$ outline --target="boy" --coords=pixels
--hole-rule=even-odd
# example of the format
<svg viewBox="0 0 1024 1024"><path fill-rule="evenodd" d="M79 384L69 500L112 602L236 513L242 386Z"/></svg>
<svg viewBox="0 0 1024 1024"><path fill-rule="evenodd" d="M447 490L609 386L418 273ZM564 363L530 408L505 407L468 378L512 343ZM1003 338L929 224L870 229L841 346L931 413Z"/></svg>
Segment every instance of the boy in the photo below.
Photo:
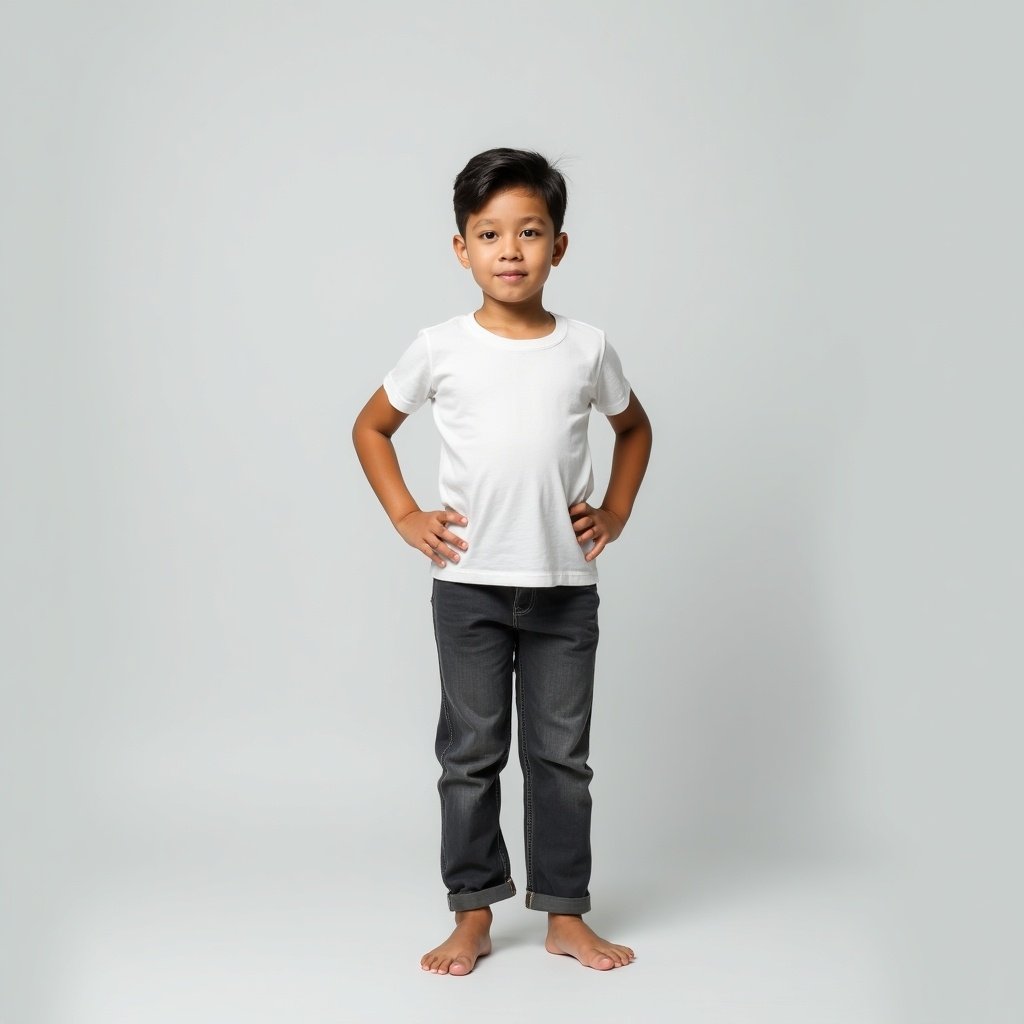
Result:
<svg viewBox="0 0 1024 1024"><path fill-rule="evenodd" d="M562 228L566 202L564 177L538 153L502 148L474 156L454 181L455 254L483 292L479 310L420 331L355 420L352 439L367 478L401 537L432 560L432 607L442 689L436 744L442 817L441 868L456 926L447 940L420 959L424 971L464 976L490 950L491 903L516 895L499 822L501 773L510 751L512 680L514 670L520 759L523 771L527 907L548 913L547 951L573 956L586 966L605 971L632 962L633 950L598 937L581 918L590 908L590 768L587 762L598 621L596 556L623 531L646 469L653 438L649 421L622 372L619 357L599 329L545 310L541 299L548 274L565 256L568 239ZM440 481L443 509L422 511L404 484L391 438L406 417L429 399L442 440ZM587 503L594 485L587 431L591 404L607 416L616 434L609 486L601 507Z"/></svg>

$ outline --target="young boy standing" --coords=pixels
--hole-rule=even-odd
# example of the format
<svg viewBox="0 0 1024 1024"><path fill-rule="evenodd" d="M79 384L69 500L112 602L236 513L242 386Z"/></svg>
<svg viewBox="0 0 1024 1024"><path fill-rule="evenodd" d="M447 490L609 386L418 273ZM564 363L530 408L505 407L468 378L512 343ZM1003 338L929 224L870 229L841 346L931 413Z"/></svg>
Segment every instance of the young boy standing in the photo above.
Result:
<svg viewBox="0 0 1024 1024"><path fill-rule="evenodd" d="M650 424L602 330L545 310L542 300L545 281L565 255L569 237L562 231L567 194L563 176L538 153L502 148L475 155L455 179L456 255L483 292L479 310L420 331L355 420L352 441L376 496L404 540L432 560L432 608L442 690L435 749L441 766L441 868L456 926L447 940L421 958L422 969L440 974L467 975L490 950L491 904L516 894L500 822L500 773L510 753L514 672L519 754L524 780L526 907L548 913L546 949L602 971L631 963L633 950L600 938L581 919L590 908L590 768L587 762L598 626L597 556L623 532L648 463L653 438ZM422 511L404 484L391 437L403 421L429 398L441 439L441 510ZM616 434L609 485L601 506L588 504L594 485L588 434L590 406L607 416Z"/></svg>

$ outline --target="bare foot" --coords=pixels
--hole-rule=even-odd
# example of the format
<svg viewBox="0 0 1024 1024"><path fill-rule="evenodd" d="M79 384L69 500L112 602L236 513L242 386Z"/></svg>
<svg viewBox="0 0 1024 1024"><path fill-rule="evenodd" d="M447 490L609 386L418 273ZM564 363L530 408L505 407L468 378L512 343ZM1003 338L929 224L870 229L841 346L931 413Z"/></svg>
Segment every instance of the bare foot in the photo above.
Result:
<svg viewBox="0 0 1024 1024"><path fill-rule="evenodd" d="M489 935L492 913L489 907L456 912L456 926L447 940L421 958L421 969L437 974L466 975L473 970L478 957L489 954L492 948Z"/></svg>
<svg viewBox="0 0 1024 1024"><path fill-rule="evenodd" d="M545 947L549 953L573 956L583 965L599 970L608 970L630 964L635 957L633 950L628 947L612 943L600 937L577 915L549 914L548 920L549 924Z"/></svg>

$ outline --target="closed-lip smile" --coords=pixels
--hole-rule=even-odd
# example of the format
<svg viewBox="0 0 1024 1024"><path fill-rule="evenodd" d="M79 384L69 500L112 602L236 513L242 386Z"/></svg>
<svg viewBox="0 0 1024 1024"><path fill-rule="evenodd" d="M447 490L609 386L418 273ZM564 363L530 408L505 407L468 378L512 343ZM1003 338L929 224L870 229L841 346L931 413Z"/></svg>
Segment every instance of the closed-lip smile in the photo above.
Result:
<svg viewBox="0 0 1024 1024"><path fill-rule="evenodd" d="M499 272L497 276L503 277L516 276L526 276L525 272L519 271L510 270L506 271Z"/></svg>

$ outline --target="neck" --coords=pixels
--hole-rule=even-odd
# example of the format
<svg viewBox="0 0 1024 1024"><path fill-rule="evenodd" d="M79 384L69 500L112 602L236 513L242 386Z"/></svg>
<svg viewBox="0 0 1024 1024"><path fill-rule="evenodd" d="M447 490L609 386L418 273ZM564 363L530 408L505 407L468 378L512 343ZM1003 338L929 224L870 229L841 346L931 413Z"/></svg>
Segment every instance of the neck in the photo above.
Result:
<svg viewBox="0 0 1024 1024"><path fill-rule="evenodd" d="M502 303L485 295L482 306L475 312L475 318L480 325L493 333L512 338L524 338L539 337L551 332L555 321L554 315L543 308L540 297L527 306L521 303L513 304Z"/></svg>

